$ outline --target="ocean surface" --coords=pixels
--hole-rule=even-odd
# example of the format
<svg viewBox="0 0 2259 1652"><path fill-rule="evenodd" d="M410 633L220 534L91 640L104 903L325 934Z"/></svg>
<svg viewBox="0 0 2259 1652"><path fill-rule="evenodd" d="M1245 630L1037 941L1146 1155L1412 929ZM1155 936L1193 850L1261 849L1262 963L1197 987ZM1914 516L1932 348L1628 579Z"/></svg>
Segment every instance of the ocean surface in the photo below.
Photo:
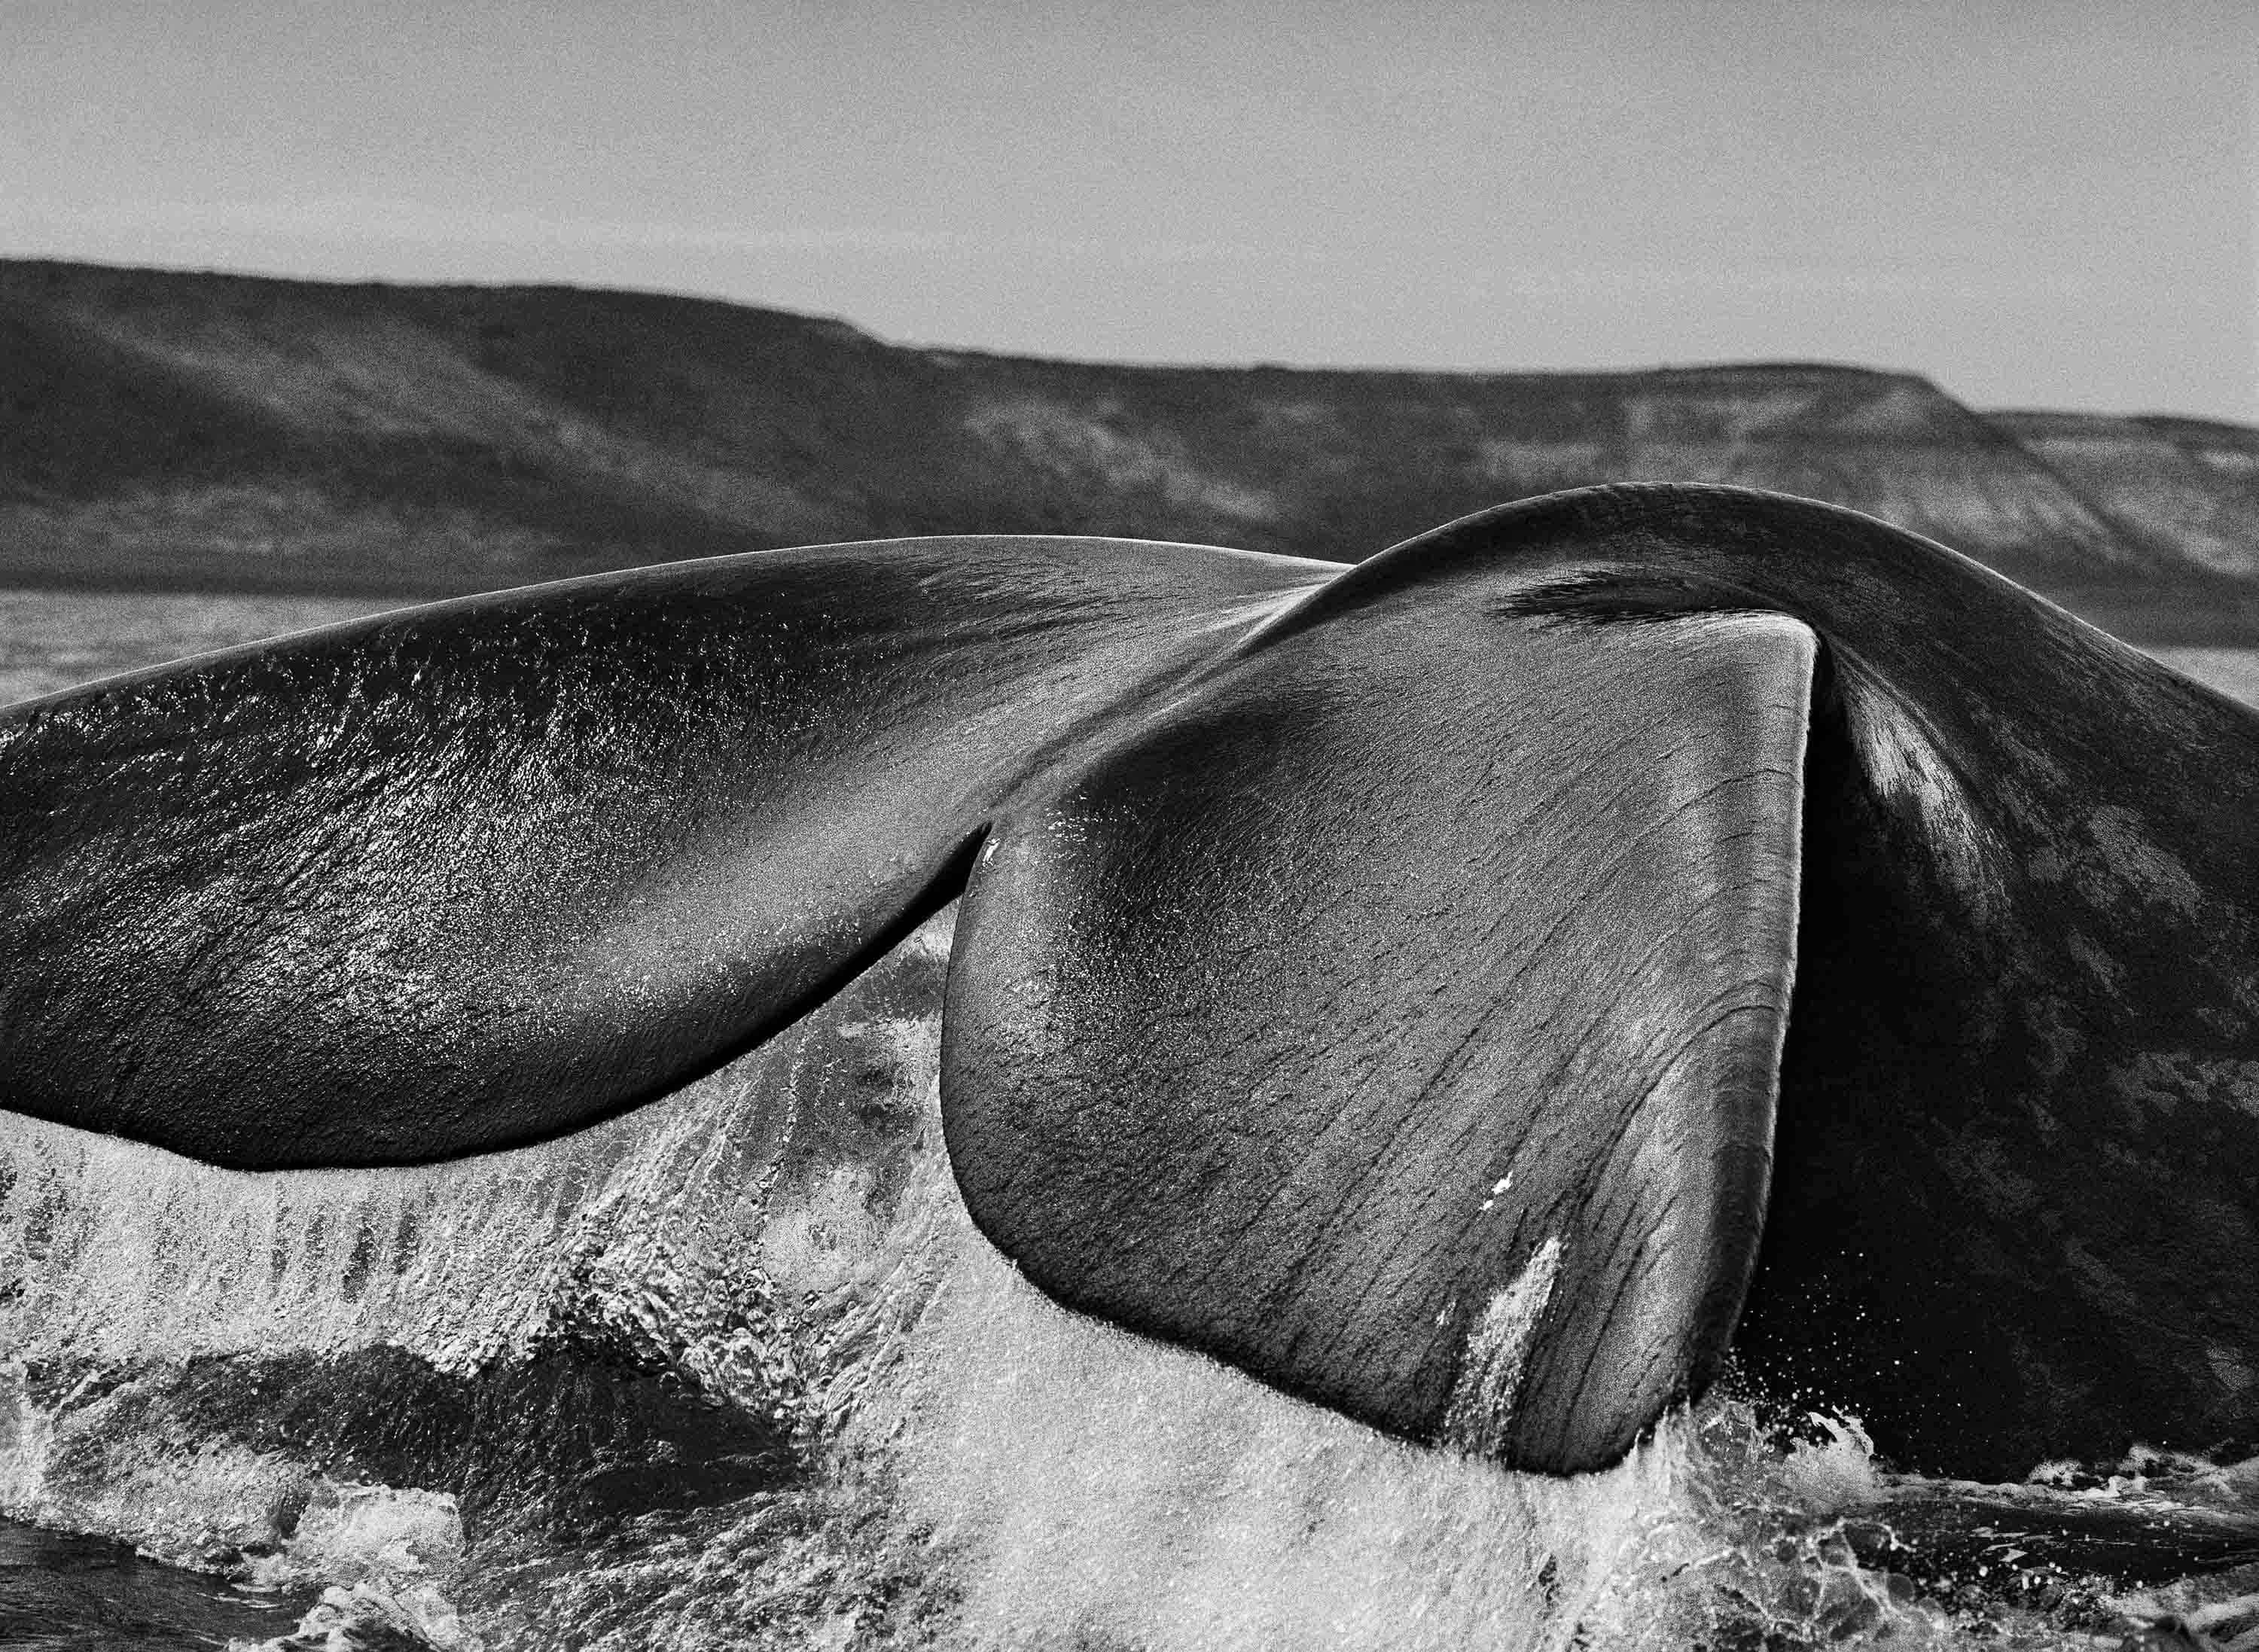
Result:
<svg viewBox="0 0 2259 1652"><path fill-rule="evenodd" d="M0 1115L0 1648L1633 1648L2259 1647L2259 1465L2138 1451L2119 1463L2036 1464L2028 1481L1989 1488L1892 1475L1851 1417L1759 1410L1728 1385L1607 1474L1555 1482L1393 1443L1193 1356L1127 1336L1051 1307L970 1228L940 1151L934 1077L946 912L794 1031L672 1098L558 1143L418 1170L237 1175L64 1128ZM368 609L353 602L0 592L0 701ZM2259 704L2259 651L2170 651L2175 666Z"/></svg>

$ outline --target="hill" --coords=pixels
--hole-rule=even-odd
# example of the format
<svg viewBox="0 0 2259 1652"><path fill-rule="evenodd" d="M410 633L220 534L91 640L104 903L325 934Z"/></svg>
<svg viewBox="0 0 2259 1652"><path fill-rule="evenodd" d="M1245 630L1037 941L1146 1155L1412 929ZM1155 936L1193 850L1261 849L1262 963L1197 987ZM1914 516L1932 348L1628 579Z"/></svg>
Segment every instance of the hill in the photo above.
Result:
<svg viewBox="0 0 2259 1652"><path fill-rule="evenodd" d="M1067 531L1194 540L1352 560L1451 516L1534 492L1625 477L1718 481L1778 488L1855 506L1956 546L2124 633L2155 641L2259 641L2259 431L2189 420L1971 411L1919 377L1822 364L1751 365L1608 374L1479 374L1110 366L892 345L840 322L685 297L565 288L344 285L26 261L0 261L0 582L445 594L681 557L818 540L972 531Z"/></svg>

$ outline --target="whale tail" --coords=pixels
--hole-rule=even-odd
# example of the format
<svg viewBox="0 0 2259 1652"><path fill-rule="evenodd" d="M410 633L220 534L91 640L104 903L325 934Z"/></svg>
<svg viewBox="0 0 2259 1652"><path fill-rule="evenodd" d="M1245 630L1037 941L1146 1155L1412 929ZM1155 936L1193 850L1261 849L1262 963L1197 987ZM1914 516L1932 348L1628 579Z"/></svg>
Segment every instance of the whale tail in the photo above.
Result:
<svg viewBox="0 0 2259 1652"><path fill-rule="evenodd" d="M1958 1416L1913 1407L1897 1438L1935 1461L2107 1439L2135 1413L2207 1428L2252 1411L2251 1397L2172 1391L2172 1364L2206 1336L2259 1348L2258 1313L2222 1282L2255 1265L2251 831L2259 814L2259 725L1946 552L1842 511L1730 489L1594 489L1470 518L1354 568L1149 542L968 538L763 552L434 605L90 686L0 716L0 1106L246 1169L445 1159L556 1135L665 1093L795 1021L925 915L962 894L942 1036L947 1145L971 1214L1034 1280L1066 1304L1195 1348L1381 1428L1558 1472L1602 1465L1716 1374L1739 1320L1753 1357L1820 1370L1856 1401L1874 1369L1931 1396L1979 1370L1992 1390ZM2201 1257L2123 1210L2046 1221L2103 1151L2138 1139L2140 1173L2213 1192L2223 1216ZM2094 1328L2092 1259L2156 1292ZM1828 1292L1825 1314L1856 1328L1821 1348L1800 1307Z"/></svg>

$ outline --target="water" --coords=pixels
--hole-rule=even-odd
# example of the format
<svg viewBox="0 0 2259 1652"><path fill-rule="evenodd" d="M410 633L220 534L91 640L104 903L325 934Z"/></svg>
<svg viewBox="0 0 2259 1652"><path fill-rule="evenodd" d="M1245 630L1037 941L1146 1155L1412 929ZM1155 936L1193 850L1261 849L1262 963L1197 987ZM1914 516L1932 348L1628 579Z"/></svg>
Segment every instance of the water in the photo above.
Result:
<svg viewBox="0 0 2259 1652"><path fill-rule="evenodd" d="M394 605L381 599L235 596L132 592L96 593L0 588L0 703L30 698L90 680L291 630L331 623Z"/></svg>
<svg viewBox="0 0 2259 1652"><path fill-rule="evenodd" d="M2259 1648L2259 1465L2159 1458L2047 1466L2031 1484L1992 1489L1895 1478L1879 1466L1855 1421L1714 1396L1608 1474L1557 1483L1395 1444L1194 1358L1054 1308L970 1228L940 1152L934 1076L946 913L793 1033L663 1103L554 1144L422 1170L235 1175L64 1128L0 1118L0 1647L475 1648L1678 1648L2109 1646L2175 1613L2197 1627L2152 1644ZM0 691L18 694L359 610L353 603L0 593ZM2232 692L2259 693L2259 654L2206 650L2173 659Z"/></svg>

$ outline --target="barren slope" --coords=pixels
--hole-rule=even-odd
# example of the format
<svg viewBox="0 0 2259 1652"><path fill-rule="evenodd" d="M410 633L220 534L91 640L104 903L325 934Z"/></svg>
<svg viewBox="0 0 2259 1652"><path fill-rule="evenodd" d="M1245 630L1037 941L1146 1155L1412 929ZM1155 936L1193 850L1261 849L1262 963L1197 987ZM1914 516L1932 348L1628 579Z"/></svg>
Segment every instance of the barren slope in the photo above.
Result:
<svg viewBox="0 0 2259 1652"><path fill-rule="evenodd" d="M2259 432L2193 421L1973 413L1917 377L1820 365L1743 366L1600 374L1493 374L1112 367L892 346L837 322L694 299L571 289L357 287L18 261L0 264L0 580L445 592L635 563L819 539L966 531L1072 531L1191 539L1352 560L1452 516L1535 491L1621 478L1714 480L1778 488L1852 505L1942 539L2128 632L2185 642L2259 637Z"/></svg>

